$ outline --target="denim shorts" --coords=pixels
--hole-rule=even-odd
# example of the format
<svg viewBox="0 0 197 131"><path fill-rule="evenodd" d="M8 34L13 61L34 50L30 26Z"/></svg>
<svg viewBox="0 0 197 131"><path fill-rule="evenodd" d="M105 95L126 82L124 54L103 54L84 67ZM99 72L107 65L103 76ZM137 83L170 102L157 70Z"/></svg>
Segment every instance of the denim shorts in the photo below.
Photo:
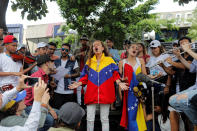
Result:
<svg viewBox="0 0 197 131"><path fill-rule="evenodd" d="M192 104L191 104L190 100L191 100L193 96L197 94L197 85L195 85L193 86L188 89L178 93L170 97L169 102L171 106L177 110L183 111L194 125L197 125L197 107Z"/></svg>

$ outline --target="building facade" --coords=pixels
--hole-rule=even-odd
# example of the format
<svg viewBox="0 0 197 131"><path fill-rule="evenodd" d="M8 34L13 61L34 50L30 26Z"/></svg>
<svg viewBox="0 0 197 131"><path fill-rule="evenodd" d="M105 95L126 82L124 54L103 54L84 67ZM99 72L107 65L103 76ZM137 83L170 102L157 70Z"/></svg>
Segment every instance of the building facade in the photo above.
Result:
<svg viewBox="0 0 197 131"><path fill-rule="evenodd" d="M191 26L193 24L189 21L193 16L193 10L187 10L183 11L167 12L163 12L157 13L157 15L159 19L174 20L174 26L175 24L178 28L179 26L179 30L167 30L167 28L165 27L161 27L162 29L163 35L162 37L166 38L170 38L170 37L174 39L178 39L182 37L183 36L187 35L188 31L188 30Z"/></svg>

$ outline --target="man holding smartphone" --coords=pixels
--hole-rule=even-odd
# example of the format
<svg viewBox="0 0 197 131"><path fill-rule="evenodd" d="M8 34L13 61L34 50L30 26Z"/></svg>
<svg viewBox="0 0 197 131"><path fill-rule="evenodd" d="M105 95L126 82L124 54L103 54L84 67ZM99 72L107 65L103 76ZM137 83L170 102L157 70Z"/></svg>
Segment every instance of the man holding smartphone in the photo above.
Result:
<svg viewBox="0 0 197 131"><path fill-rule="evenodd" d="M42 56L38 56L37 62L38 70L39 71L37 71L30 76L33 77L41 77L42 80L47 84L49 79L48 74L49 76L50 71L54 66L54 62L52 61L51 60L49 56L47 55L40 55ZM45 131L47 130L54 125L54 119L57 119L57 115L55 111L49 106L49 113L46 117L46 120L44 125L43 128L40 128L39 131ZM34 95L33 88L28 88L27 90L26 88L27 94L25 100L25 105L27 106L25 110L27 114L29 114L32 108L33 100L34 102L34 97L33 97Z"/></svg>

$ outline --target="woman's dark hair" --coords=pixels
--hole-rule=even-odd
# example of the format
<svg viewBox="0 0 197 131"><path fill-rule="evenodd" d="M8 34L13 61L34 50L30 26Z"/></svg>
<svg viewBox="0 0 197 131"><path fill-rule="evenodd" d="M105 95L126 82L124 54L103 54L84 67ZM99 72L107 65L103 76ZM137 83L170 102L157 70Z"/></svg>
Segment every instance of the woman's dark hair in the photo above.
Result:
<svg viewBox="0 0 197 131"><path fill-rule="evenodd" d="M16 115L17 110L19 105L19 102L15 102L17 103L13 103L15 104L5 112L0 112L0 120L1 120L7 117L12 115Z"/></svg>
<svg viewBox="0 0 197 131"><path fill-rule="evenodd" d="M142 46L143 50L143 56L147 55L147 51L145 45L142 43L137 43L137 44Z"/></svg>
<svg viewBox="0 0 197 131"><path fill-rule="evenodd" d="M100 42L103 48L104 48L103 53L106 55L104 56L109 56L108 50L102 41L98 40L96 40L91 44L90 49L88 53L88 57L87 62L88 60L88 66L92 65L91 64L91 58L93 58L94 54L95 56L93 49L93 44L96 42Z"/></svg>
<svg viewBox="0 0 197 131"><path fill-rule="evenodd" d="M170 111L168 110L169 102L168 103L169 99L169 96L170 98L169 94L165 94L164 96L164 93L161 97L163 98L161 98L162 100L161 107L161 111L163 123L167 122L166 121L169 117Z"/></svg>

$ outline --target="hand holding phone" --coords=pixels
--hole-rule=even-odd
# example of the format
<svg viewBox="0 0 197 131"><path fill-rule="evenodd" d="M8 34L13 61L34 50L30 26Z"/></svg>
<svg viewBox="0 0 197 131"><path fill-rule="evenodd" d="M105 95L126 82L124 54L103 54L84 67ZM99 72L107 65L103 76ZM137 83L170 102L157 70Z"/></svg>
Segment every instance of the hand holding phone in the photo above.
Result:
<svg viewBox="0 0 197 131"><path fill-rule="evenodd" d="M37 84L38 80L38 77L30 77L25 79L25 83L26 83L30 86L34 86L36 82Z"/></svg>

